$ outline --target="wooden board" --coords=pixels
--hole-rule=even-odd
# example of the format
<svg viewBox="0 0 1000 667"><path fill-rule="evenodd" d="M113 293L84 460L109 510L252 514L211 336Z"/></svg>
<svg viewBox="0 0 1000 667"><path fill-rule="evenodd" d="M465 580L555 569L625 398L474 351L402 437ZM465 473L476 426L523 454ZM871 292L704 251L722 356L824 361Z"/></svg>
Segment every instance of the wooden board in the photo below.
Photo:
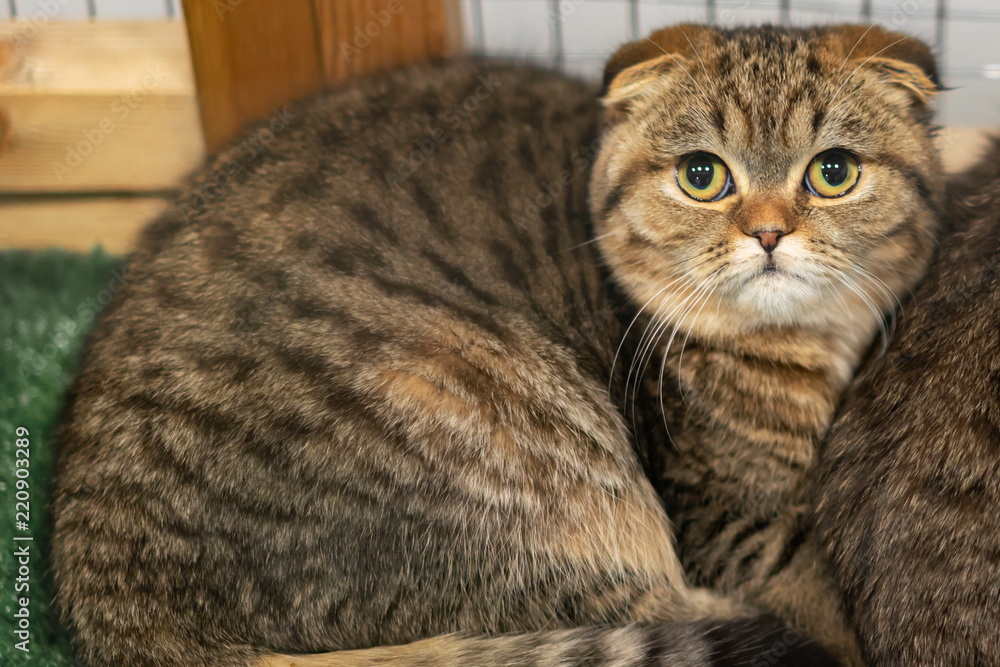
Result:
<svg viewBox="0 0 1000 667"><path fill-rule="evenodd" d="M322 49L323 65L327 83L337 84L359 75L400 66L405 63L432 59L457 51L460 46L457 5L450 0L314 0Z"/></svg>
<svg viewBox="0 0 1000 667"><path fill-rule="evenodd" d="M358 75L441 56L457 48L459 29L457 0L282 0L281 4L260 0L183 0L200 100L201 117L208 150L214 152L226 144L249 122L267 117L285 104Z"/></svg>
<svg viewBox="0 0 1000 667"><path fill-rule="evenodd" d="M150 67L162 69L166 76L154 87L157 93L190 93L195 89L184 25L178 21L149 22L123 21L71 22L50 21L37 28L33 22L16 20L11 22L0 22L0 42L3 55L0 59L0 91L17 93L26 88L46 92L89 92L105 90L128 91L141 82Z"/></svg>
<svg viewBox="0 0 1000 667"><path fill-rule="evenodd" d="M198 164L204 155L194 84L184 27L180 22L147 22L49 23L36 30L29 22L0 23L0 194L53 192L58 193L109 191L155 191L176 187L181 178Z"/></svg>
<svg viewBox="0 0 1000 667"><path fill-rule="evenodd" d="M322 87L322 73L312 0L283 0L279 3L262 0L184 0L183 4L195 69L203 129L208 150L214 152L223 146L250 121L268 116L272 109L315 92Z"/></svg>
<svg viewBox="0 0 1000 667"><path fill-rule="evenodd" d="M7 248L21 248L38 249L50 247L61 247L86 253L101 244L111 254L125 254L129 252L139 230L166 207L166 199L151 196L143 197L74 198L70 197L49 198L43 201L0 202L0 250Z"/></svg>

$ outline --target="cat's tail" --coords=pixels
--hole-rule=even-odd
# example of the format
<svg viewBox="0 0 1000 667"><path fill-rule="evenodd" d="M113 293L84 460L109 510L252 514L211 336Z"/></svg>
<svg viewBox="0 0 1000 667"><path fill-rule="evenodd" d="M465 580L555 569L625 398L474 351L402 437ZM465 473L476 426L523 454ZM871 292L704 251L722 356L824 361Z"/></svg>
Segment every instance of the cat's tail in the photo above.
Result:
<svg viewBox="0 0 1000 667"><path fill-rule="evenodd" d="M263 656L253 667L539 667L685 667L833 667L838 664L819 645L775 619L767 616L718 622L690 622L659 625L632 625L618 628L592 627L485 638L466 638L454 635L445 635L404 645L313 655L290 656L274 654Z"/></svg>

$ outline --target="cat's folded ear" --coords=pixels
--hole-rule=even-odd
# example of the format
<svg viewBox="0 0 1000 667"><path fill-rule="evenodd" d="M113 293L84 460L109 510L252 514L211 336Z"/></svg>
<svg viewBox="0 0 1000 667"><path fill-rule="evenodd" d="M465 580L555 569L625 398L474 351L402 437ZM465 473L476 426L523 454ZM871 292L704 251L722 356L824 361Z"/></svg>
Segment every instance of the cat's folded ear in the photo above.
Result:
<svg viewBox="0 0 1000 667"><path fill-rule="evenodd" d="M647 38L624 45L610 58L605 67L601 98L608 111L609 120L623 117L643 98L659 90L658 84L667 73L676 68L687 68L689 55L693 53L698 43L713 37L714 31L707 27L694 24L682 24L655 32Z"/></svg>
<svg viewBox="0 0 1000 667"><path fill-rule="evenodd" d="M827 33L833 41L835 49L843 54L848 75L861 68L866 68L876 74L882 82L905 93L908 102L923 107L941 90L936 61L929 47L919 40L903 33L890 32L876 26L846 25L827 28Z"/></svg>

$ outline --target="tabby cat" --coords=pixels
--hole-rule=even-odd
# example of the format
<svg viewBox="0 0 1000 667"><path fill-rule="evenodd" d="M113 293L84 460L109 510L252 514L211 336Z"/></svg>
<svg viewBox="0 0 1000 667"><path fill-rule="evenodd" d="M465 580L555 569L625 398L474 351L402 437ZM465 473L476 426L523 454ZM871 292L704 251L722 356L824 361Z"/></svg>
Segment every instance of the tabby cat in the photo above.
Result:
<svg viewBox="0 0 1000 667"><path fill-rule="evenodd" d="M802 518L816 441L889 301L869 304L844 278L853 258L869 262L894 295L905 292L928 262L940 196L925 102L936 89L930 53L913 40L865 28L718 30L682 25L620 50L609 62L603 122L592 90L552 73L486 61L396 73L298 106L286 128L259 128L189 181L178 203L146 229L131 260L127 283L96 328L68 401L61 432L53 556L58 600L83 660L94 665L505 665L832 665L819 645L758 613L760 606L787 619L848 661L857 662L854 640ZM683 327L686 340L663 352L669 380L638 382L617 360L631 301L644 304L654 336ZM636 404L664 405L674 444L659 436L645 410L634 442L619 406L632 387ZM697 579L732 596L688 585L663 504L677 514L683 559ZM684 393L673 396L676 366Z"/></svg>
<svg viewBox="0 0 1000 667"><path fill-rule="evenodd" d="M724 33L684 26L623 49L610 63L605 101L611 118L590 189L597 234L615 277L651 317L643 327L631 375L655 355L634 411L646 422L638 430L650 477L676 527L680 556L692 583L753 601L802 627L855 663L861 662L814 534L812 468L841 396L884 318L924 272L935 245L943 194L938 157L932 143L928 101L937 91L935 64L927 47L911 38L873 28L850 26L809 31L764 29Z"/></svg>
<svg viewBox="0 0 1000 667"><path fill-rule="evenodd" d="M873 664L904 667L1000 664L1000 354L1000 141L997 137L981 163L949 184L949 229L927 279L909 303L894 344L853 389L833 429L821 461L818 525L866 651Z"/></svg>

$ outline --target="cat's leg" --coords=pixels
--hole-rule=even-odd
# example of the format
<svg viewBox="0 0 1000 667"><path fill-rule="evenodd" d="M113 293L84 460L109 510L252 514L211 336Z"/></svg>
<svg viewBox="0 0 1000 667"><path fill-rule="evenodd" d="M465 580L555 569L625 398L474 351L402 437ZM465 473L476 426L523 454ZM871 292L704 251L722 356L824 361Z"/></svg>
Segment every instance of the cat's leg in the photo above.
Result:
<svg viewBox="0 0 1000 667"><path fill-rule="evenodd" d="M680 512L682 532L679 537L685 565L693 580L725 596L737 596L773 613L804 632L797 640L807 641L806 637L814 637L841 658L844 664L860 667L864 664L855 633L848 623L840 592L836 587L824 557L819 553L808 505L796 505L775 516L753 515L740 517L735 512L725 517L715 508L709 506Z"/></svg>
<svg viewBox="0 0 1000 667"><path fill-rule="evenodd" d="M677 543L685 570L695 585L708 587L724 596L736 596L777 615L840 655L847 665L863 665L854 631L848 623L839 592L814 540L810 511L811 485L810 472L819 436L832 410L831 390L807 372L760 365L709 350L691 349L685 351L682 380L671 374L661 384L658 377L644 381L646 396L639 412L646 420L641 432L651 465L649 472L677 528ZM669 372L680 367L677 352L665 366ZM666 411L670 432L664 428L661 409ZM665 387L662 404L656 392ZM685 392L675 389L682 381Z"/></svg>
<svg viewBox="0 0 1000 667"><path fill-rule="evenodd" d="M810 530L804 542L791 558L785 567L769 578L759 588L746 591L745 596L797 627L806 628L816 637L822 637L824 642L838 654L845 657L848 664L859 667L864 664L855 632L848 623L841 592L836 586L816 540L815 530Z"/></svg>

